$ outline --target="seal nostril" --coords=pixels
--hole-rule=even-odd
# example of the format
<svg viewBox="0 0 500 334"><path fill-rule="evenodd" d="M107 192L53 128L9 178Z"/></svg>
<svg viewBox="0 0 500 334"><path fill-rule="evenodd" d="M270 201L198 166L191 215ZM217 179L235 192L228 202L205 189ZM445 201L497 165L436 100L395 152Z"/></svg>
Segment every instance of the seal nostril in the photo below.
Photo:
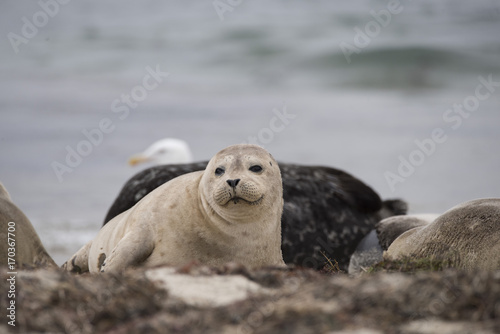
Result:
<svg viewBox="0 0 500 334"><path fill-rule="evenodd" d="M236 179L232 180L228 180L226 181L229 185L230 186L233 188L235 188L238 184L240 180L241 179Z"/></svg>

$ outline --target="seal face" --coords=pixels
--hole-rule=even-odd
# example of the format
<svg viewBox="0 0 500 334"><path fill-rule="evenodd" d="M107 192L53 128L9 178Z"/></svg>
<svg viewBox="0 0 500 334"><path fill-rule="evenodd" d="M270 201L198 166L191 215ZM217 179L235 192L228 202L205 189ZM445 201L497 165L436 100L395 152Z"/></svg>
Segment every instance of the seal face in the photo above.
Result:
<svg viewBox="0 0 500 334"><path fill-rule="evenodd" d="M283 190L279 166L272 156L263 148L253 145L235 145L222 150L213 157L204 171L189 173L173 179L154 190L134 206L116 217L103 227L96 238L75 254L64 266L67 270L83 272L87 270L93 272L122 270L129 266L180 265L193 261L197 261L211 265L219 265L232 261L239 262L250 267L284 265L281 250L281 218L283 207Z"/></svg>
<svg viewBox="0 0 500 334"><path fill-rule="evenodd" d="M269 210L273 211L273 215L281 215L283 199L283 194L280 171L277 163L270 154L263 150L254 146L240 145L230 147L218 153L209 163L201 181L201 192L209 208L226 220L232 222L250 222L257 219L261 219ZM275 207L277 202L279 207Z"/></svg>

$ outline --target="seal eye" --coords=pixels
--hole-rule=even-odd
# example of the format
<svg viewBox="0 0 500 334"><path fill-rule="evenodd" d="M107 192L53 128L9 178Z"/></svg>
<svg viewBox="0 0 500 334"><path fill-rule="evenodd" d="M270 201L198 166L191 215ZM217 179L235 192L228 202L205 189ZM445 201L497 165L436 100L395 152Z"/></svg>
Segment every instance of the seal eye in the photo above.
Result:
<svg viewBox="0 0 500 334"><path fill-rule="evenodd" d="M222 168L217 168L215 171L215 175L220 176L224 174L225 172L226 171Z"/></svg>
<svg viewBox="0 0 500 334"><path fill-rule="evenodd" d="M258 173L262 171L263 170L261 166L257 165L253 165L255 166L252 166L248 169L251 171L255 173Z"/></svg>

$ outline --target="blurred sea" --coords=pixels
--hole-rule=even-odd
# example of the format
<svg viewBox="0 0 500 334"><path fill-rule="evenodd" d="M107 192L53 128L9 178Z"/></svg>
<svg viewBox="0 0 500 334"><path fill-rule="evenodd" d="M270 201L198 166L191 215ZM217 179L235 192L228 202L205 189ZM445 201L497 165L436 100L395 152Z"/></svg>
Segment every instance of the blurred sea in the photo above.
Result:
<svg viewBox="0 0 500 334"><path fill-rule="evenodd" d="M0 3L0 166L0 178L16 203L32 221L49 253L60 264L96 234L109 207L127 179L146 166L132 168L127 165L128 157L164 137L177 137L189 142L196 160L208 159L225 146L246 141L269 127L275 110L284 110L295 116L283 130L260 142L280 161L333 166L347 171L369 184L384 198L400 197L408 201L412 212L442 212L463 201L481 197L500 197L500 86L458 122L445 121L447 110L458 104L472 101L481 76L500 83L500 2L492 1L403 1L384 27L372 15L388 8L388 1L243 1L220 18L212 2L188 0L173 2L147 0L136 2L86 0L52 6L54 16L39 14L42 8L38 1L4 1ZM108 118L113 127L72 172L65 173L60 183L52 166L54 161L64 164L68 146L74 149L85 137L82 131L96 129L103 118ZM402 156L407 159L418 148L415 142L430 138L435 128L442 128L446 137L411 175L391 189L384 175L388 171L396 173ZM125 116L113 111L112 103L142 84L148 66L170 74ZM373 37L346 61L340 45L346 43L355 46L356 31L364 31L368 23ZM18 45L17 54L8 38L13 33L21 36L26 20L33 23L34 15L40 25L36 34ZM40 0L46 4L54 0Z"/></svg>

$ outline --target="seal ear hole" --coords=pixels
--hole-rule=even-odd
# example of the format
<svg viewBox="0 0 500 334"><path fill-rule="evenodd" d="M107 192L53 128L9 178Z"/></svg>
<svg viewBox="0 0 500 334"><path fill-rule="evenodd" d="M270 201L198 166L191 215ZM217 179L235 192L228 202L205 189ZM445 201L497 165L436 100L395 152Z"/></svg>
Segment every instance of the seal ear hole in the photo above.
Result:
<svg viewBox="0 0 500 334"><path fill-rule="evenodd" d="M215 174L215 175L220 176L224 174L225 172L224 168L218 167L217 169L216 167Z"/></svg>
<svg viewBox="0 0 500 334"><path fill-rule="evenodd" d="M249 170L255 173L259 173L262 172L263 168L259 165L254 165L250 167Z"/></svg>

